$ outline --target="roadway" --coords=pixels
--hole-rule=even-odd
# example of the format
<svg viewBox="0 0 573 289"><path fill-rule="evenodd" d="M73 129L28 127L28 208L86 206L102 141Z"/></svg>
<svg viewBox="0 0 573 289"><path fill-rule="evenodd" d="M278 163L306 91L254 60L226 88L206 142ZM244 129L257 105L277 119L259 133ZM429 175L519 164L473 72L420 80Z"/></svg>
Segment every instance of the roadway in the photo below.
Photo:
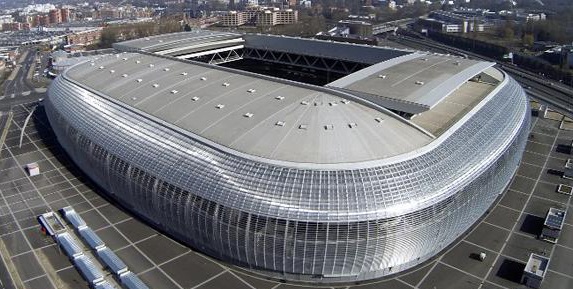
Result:
<svg viewBox="0 0 573 289"><path fill-rule="evenodd" d="M32 48L23 49L22 54L15 68L12 73L4 83L4 90L2 95L0 95L0 111L5 111L9 110L14 106L24 103L28 103L36 101L44 97L45 88L36 88L31 82L29 78L31 74L30 70L35 67L36 55L36 51L35 47L30 47Z"/></svg>

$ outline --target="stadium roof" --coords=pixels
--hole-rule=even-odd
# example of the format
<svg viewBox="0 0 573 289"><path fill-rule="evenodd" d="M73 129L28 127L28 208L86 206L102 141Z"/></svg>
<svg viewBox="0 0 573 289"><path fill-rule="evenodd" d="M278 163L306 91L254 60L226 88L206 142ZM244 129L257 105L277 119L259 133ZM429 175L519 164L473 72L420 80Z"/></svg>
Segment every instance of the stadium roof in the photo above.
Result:
<svg viewBox="0 0 573 289"><path fill-rule="evenodd" d="M471 78L495 64L496 63L478 61L435 54L412 53L383 62L378 63L330 83L328 86L343 89L362 96L367 99L384 107L413 114L417 114L431 109L458 88Z"/></svg>
<svg viewBox="0 0 573 289"><path fill-rule="evenodd" d="M260 49L318 57L343 60L367 64L374 64L412 53L412 51L401 50L385 47L378 47L360 44L354 44L328 41L324 40L308 39L292 37L267 35L250 34L242 35L246 42L245 46L252 49Z"/></svg>
<svg viewBox="0 0 573 289"><path fill-rule="evenodd" d="M227 46L235 44L240 44L251 49L260 49L318 57L330 59L337 59L366 64L370 65L412 53L412 51L401 50L385 47L378 47L359 44L342 43L323 40L296 38L295 37L253 34L242 34L203 30L198 31L171 33L126 41L114 44L114 48L123 51L143 51L172 56L184 55L183 51L189 53L199 48L214 48Z"/></svg>
<svg viewBox="0 0 573 289"><path fill-rule="evenodd" d="M137 51L158 52L164 54L163 51L175 49L178 50L187 48L191 46L213 42L228 40L236 38L241 38L242 34L202 30L196 31L172 33L135 39L114 44L115 47L121 50Z"/></svg>
<svg viewBox="0 0 573 289"><path fill-rule="evenodd" d="M380 159L415 150L430 142L433 138L407 121L381 108L370 107L344 98L341 93L325 88L300 84L203 64L196 64L148 55L126 53L104 57L69 68L64 76L79 84L130 107L136 108L149 116L158 118L195 135L236 151L265 158L304 163L346 163Z"/></svg>

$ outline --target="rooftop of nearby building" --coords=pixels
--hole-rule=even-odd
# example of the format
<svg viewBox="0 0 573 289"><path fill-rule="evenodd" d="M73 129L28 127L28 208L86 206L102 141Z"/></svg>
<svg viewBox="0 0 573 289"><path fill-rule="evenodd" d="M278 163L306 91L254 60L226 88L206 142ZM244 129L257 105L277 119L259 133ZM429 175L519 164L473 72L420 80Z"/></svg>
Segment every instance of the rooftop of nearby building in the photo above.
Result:
<svg viewBox="0 0 573 289"><path fill-rule="evenodd" d="M532 253L531 253L529 257L528 261L524 269L524 271L530 274L538 276L542 278L544 277L547 270L547 267L549 263L549 258Z"/></svg>

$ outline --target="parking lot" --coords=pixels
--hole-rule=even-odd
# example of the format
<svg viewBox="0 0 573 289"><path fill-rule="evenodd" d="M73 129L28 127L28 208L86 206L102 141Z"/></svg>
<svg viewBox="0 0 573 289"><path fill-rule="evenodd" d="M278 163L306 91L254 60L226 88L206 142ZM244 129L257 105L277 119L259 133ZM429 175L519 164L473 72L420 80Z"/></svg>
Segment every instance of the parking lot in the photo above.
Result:
<svg viewBox="0 0 573 289"><path fill-rule="evenodd" d="M39 214L71 205L118 256L151 288L255 288L259 289L314 288L318 286L288 283L273 280L213 259L176 242L133 217L104 196L70 161L55 140L41 107L36 109L23 134L22 147L19 146L21 129L34 104L15 106L13 120L0 157L0 252L3 260L0 264L0 280L5 288L10 288L11 278L16 288L88 288L87 284L53 241L41 234L36 218ZM557 184L573 185L573 181L564 179L559 175L569 155L573 131L560 130L558 121L533 116L533 127L520 168L508 189L486 215L461 239L433 259L414 269L390 278L358 284L323 286L329 288L378 288L426 288L430 289L459 288L526 288L518 283L529 254L534 253L550 257L551 261L542 288L573 288L573 217L570 210L559 242L555 245L537 239L547 210L551 207L571 209L571 196L556 193ZM32 162L38 162L41 172L39 176L29 177L24 169L25 165ZM483 262L471 257L484 251L488 256Z"/></svg>

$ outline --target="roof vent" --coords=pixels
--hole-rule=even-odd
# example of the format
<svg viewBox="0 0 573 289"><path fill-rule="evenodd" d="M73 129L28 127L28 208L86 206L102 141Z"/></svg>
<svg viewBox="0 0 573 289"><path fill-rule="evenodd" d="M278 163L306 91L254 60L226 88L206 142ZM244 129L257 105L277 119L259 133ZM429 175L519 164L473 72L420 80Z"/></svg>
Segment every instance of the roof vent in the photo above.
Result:
<svg viewBox="0 0 573 289"><path fill-rule="evenodd" d="M308 127L308 125L306 124L300 124L299 127L299 129L306 130Z"/></svg>
<svg viewBox="0 0 573 289"><path fill-rule="evenodd" d="M126 78L128 75L126 74L122 74L122 77Z"/></svg>
<svg viewBox="0 0 573 289"><path fill-rule="evenodd" d="M387 75L383 75L381 74L377 76L380 77L378 78L384 79L388 76Z"/></svg>
<svg viewBox="0 0 573 289"><path fill-rule="evenodd" d="M283 121L278 121L274 124L277 126L278 126L282 127L285 126L286 123Z"/></svg>
<svg viewBox="0 0 573 289"><path fill-rule="evenodd" d="M154 64L149 64L149 67L154 67Z"/></svg>
<svg viewBox="0 0 573 289"><path fill-rule="evenodd" d="M142 82L142 79L136 79L136 83L137 81L138 83Z"/></svg>
<svg viewBox="0 0 573 289"><path fill-rule="evenodd" d="M164 41L160 39L160 40L157 41L160 43L162 43Z"/></svg>
<svg viewBox="0 0 573 289"><path fill-rule="evenodd" d="M131 99L135 101L136 99L137 101L137 97L132 97Z"/></svg>
<svg viewBox="0 0 573 289"><path fill-rule="evenodd" d="M252 89L248 89L247 92L252 93L256 92L256 90L251 88Z"/></svg>
<svg viewBox="0 0 573 289"><path fill-rule="evenodd" d="M280 96L276 96L275 99L278 100L282 100L286 97L282 96L278 95Z"/></svg>
<svg viewBox="0 0 573 289"><path fill-rule="evenodd" d="M423 58L422 61L428 61L428 58Z"/></svg>
<svg viewBox="0 0 573 289"><path fill-rule="evenodd" d="M379 117L375 118L375 121L379 123L382 123L383 121L383 119Z"/></svg>
<svg viewBox="0 0 573 289"><path fill-rule="evenodd" d="M459 63L461 62L457 61L453 63L455 64L454 65L458 66L461 64Z"/></svg>
<svg viewBox="0 0 573 289"><path fill-rule="evenodd" d="M89 64L92 66L94 66L96 64L92 62L92 63Z"/></svg>
<svg viewBox="0 0 573 289"><path fill-rule="evenodd" d="M195 101L197 101L201 98L194 96L196 97L192 97L192 100Z"/></svg>
<svg viewBox="0 0 573 289"><path fill-rule="evenodd" d="M155 83L151 86L153 86L155 88L159 87L159 84Z"/></svg>
<svg viewBox="0 0 573 289"><path fill-rule="evenodd" d="M424 85L424 82L422 81L416 81L415 84L418 85Z"/></svg>
<svg viewBox="0 0 573 289"><path fill-rule="evenodd" d="M172 95L173 94L177 94L179 92L176 90L171 90Z"/></svg>
<svg viewBox="0 0 573 289"><path fill-rule="evenodd" d="M353 128L357 127L357 124L353 122L348 124L349 128Z"/></svg>
<svg viewBox="0 0 573 289"><path fill-rule="evenodd" d="M200 80L205 81L208 79L205 77L201 77Z"/></svg>
<svg viewBox="0 0 573 289"><path fill-rule="evenodd" d="M348 104L351 102L348 100L344 99L340 101L344 104Z"/></svg>
<svg viewBox="0 0 573 289"><path fill-rule="evenodd" d="M136 64L140 64L142 62L140 60L136 60Z"/></svg>
<svg viewBox="0 0 573 289"><path fill-rule="evenodd" d="M327 124L329 125L325 125L324 128L326 130L332 130L334 129L334 125L332 124Z"/></svg>
<svg viewBox="0 0 573 289"><path fill-rule="evenodd" d="M322 102L314 102L314 106L317 106L322 105Z"/></svg>
<svg viewBox="0 0 573 289"><path fill-rule="evenodd" d="M309 102L305 101L301 101L301 104L304 105L309 105Z"/></svg>
<svg viewBox="0 0 573 289"><path fill-rule="evenodd" d="M335 102L330 102L329 104L330 106L334 106L339 105Z"/></svg>
<svg viewBox="0 0 573 289"><path fill-rule="evenodd" d="M222 86L227 87L231 84L227 82L224 82L222 85Z"/></svg>
<svg viewBox="0 0 573 289"><path fill-rule="evenodd" d="M128 60L128 58L124 58L126 57L123 58L121 59L125 61Z"/></svg>
<svg viewBox="0 0 573 289"><path fill-rule="evenodd" d="M242 116L249 118L253 117L254 114L249 112L250 113L246 113Z"/></svg>
<svg viewBox="0 0 573 289"><path fill-rule="evenodd" d="M164 68L164 72L165 70L166 72L170 70L169 68Z"/></svg>
<svg viewBox="0 0 573 289"><path fill-rule="evenodd" d="M217 110L218 109L220 109L224 108L224 105L223 104L220 104L216 105Z"/></svg>
<svg viewBox="0 0 573 289"><path fill-rule="evenodd" d="M182 72L181 75L183 76L185 76L189 73L186 72Z"/></svg>
<svg viewBox="0 0 573 289"><path fill-rule="evenodd" d="M100 70L106 68L104 66L100 66L99 68Z"/></svg>
<svg viewBox="0 0 573 289"><path fill-rule="evenodd" d="M116 70L110 70L109 72L113 74L115 71Z"/></svg>

